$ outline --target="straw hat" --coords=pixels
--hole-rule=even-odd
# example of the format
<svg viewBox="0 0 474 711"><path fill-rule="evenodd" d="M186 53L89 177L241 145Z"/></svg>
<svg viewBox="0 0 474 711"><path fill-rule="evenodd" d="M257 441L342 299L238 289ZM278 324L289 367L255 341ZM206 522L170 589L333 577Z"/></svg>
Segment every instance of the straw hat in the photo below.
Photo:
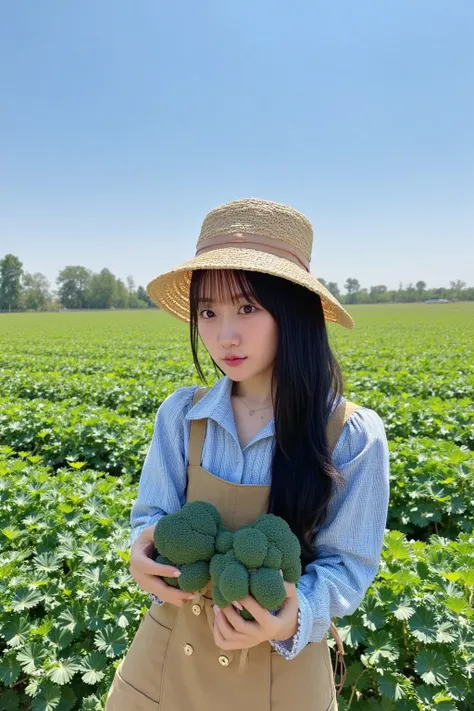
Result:
<svg viewBox="0 0 474 711"><path fill-rule="evenodd" d="M309 271L313 240L312 225L302 213L289 206L274 202L254 198L238 200L224 204L210 211L205 217L197 243L194 257L171 270L156 277L147 286L146 291L153 302L180 320L189 322L189 294L192 271L199 269L239 269L262 272L282 277L311 290L321 297L325 320L337 323L348 329L354 328L354 321L337 300Z"/></svg>

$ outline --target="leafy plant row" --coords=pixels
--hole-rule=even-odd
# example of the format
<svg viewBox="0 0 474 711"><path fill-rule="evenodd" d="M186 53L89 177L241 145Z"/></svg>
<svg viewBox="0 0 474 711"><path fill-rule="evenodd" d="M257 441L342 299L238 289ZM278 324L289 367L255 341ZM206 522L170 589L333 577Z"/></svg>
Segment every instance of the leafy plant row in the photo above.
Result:
<svg viewBox="0 0 474 711"><path fill-rule="evenodd" d="M34 400L39 399L58 403L67 400L73 407L74 403L101 406L121 414L130 416L145 415L155 413L161 403L175 388L180 386L186 378L184 373L176 372L174 381L165 376L156 381L147 378L139 379L121 379L111 374L89 375L74 374L66 377L61 373L39 373L23 371L17 372L5 370L0 376L0 390L3 395L22 400ZM189 377L189 385L193 381Z"/></svg>
<svg viewBox="0 0 474 711"><path fill-rule="evenodd" d="M0 356L0 370L8 369L18 372L23 370L38 373L59 373L66 377L73 375L95 375L106 374L121 378L140 378L147 377L153 379L161 378L174 380L181 369L194 375L195 371L191 366L185 345L177 343L170 346L161 347L157 350L156 345L152 348L139 348L123 339L115 345L90 347L83 343L72 349L61 347L49 348L43 341L39 348L37 343L24 348L5 347Z"/></svg>
<svg viewBox="0 0 474 711"><path fill-rule="evenodd" d="M22 373L46 374L59 375L67 379L71 376L107 376L119 379L148 379L155 380L159 379L175 381L178 373L185 372L195 377L195 371L184 359L180 360L179 352L175 363L171 358L158 356L139 359L131 357L129 353L121 357L118 352L109 352L102 356L98 353L95 358L75 358L71 355L65 356L58 355L44 356L12 355L8 357L4 354L0 358L0 372L7 371Z"/></svg>
<svg viewBox="0 0 474 711"><path fill-rule="evenodd" d="M414 437L405 440L398 438L389 441L390 459L390 504L387 527L400 530L406 534L421 540L427 540L432 533L441 534L446 538L454 538L461 531L470 532L474 526L474 453L465 447L459 447L449 441Z"/></svg>
<svg viewBox="0 0 474 711"><path fill-rule="evenodd" d="M155 412L162 400L178 386L195 381L195 374L190 366L185 364L163 365L152 376L144 366L139 372L134 368L135 376L128 372L111 372L112 364L108 364L104 372L83 373L76 370L72 372L63 364L60 370L34 370L39 364L28 363L29 367L19 368L4 368L0 373L0 391L3 395L23 399L45 399L56 402L75 399L81 402L103 406L124 414L132 415L149 414ZM378 372L359 375L351 373L348 389L356 397L377 398L377 404L382 397L417 398L428 406L438 398L448 400L461 399L463 403L467 399L474 400L474 375L467 377L459 375L453 379L447 374L433 379L429 373L395 374L388 372Z"/></svg>
<svg viewBox="0 0 474 711"><path fill-rule="evenodd" d="M348 391L347 398L375 410L383 420L388 438L428 437L448 440L460 446L464 445L474 451L474 400L467 398L456 400L445 400L441 398L431 398L424 400L413 398L408 394L404 397L394 396L388 397L382 393L374 391L353 393Z"/></svg>
<svg viewBox="0 0 474 711"><path fill-rule="evenodd" d="M41 455L49 465L55 467L63 465L70 459L81 459L91 467L117 474L123 472L139 475L151 436L153 423L151 418L123 416L107 408L79 403L75 400L56 403L43 400L14 400L0 397L0 443ZM358 395L355 399L378 412L382 418L389 438L436 437L474 450L474 403L467 401L446 402L436 399L430 401L431 409L416 401L396 400L390 403L372 393Z"/></svg>
<svg viewBox="0 0 474 711"><path fill-rule="evenodd" d="M366 372L350 372L347 378L347 387L356 392L366 392L373 391L389 396L407 396L419 398L424 400L435 397L450 399L474 398L474 373L463 373L453 370L446 372L435 374L426 369L405 371L397 367L396 371L386 367L382 369L378 366Z"/></svg>
<svg viewBox="0 0 474 711"><path fill-rule="evenodd" d="M47 401L11 401L0 397L0 443L39 455L45 463L54 468L66 465L70 461L82 460L89 467L117 475L130 474L138 478L152 437L153 421L149 419L121 416L105 408L66 402L60 403L51 403Z"/></svg>

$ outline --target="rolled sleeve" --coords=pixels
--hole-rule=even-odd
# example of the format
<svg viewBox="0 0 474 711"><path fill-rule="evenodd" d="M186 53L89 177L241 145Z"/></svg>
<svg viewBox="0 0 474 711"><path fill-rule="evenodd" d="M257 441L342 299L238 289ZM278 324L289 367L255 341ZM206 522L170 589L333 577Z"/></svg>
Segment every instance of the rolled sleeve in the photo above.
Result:
<svg viewBox="0 0 474 711"><path fill-rule="evenodd" d="M327 518L317 533L315 543L316 558L308 565L298 583L299 621L297 633L286 641L271 641L272 646L285 658L292 659L310 642L319 642L324 638L334 618L350 615L358 608L377 573L379 567L388 512L390 487L389 482L389 449L383 421L376 412L368 408L361 407L352 414L344 427L333 454L333 461L347 485L337 486L335 494L328 506Z"/></svg>

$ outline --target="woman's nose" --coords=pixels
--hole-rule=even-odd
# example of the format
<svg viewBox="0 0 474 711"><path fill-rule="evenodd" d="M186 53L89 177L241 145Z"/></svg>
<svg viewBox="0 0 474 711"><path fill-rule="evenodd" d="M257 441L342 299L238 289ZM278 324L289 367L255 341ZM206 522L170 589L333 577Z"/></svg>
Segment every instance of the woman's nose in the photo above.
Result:
<svg viewBox="0 0 474 711"><path fill-rule="evenodd" d="M229 326L225 326L221 329L219 338L220 342L224 347L237 344L239 342L240 338L238 334L235 329L230 324Z"/></svg>
<svg viewBox="0 0 474 711"><path fill-rule="evenodd" d="M220 342L222 346L227 347L234 345L236 345L239 343L239 339L237 336L233 336L229 335L230 336L221 336L220 338Z"/></svg>

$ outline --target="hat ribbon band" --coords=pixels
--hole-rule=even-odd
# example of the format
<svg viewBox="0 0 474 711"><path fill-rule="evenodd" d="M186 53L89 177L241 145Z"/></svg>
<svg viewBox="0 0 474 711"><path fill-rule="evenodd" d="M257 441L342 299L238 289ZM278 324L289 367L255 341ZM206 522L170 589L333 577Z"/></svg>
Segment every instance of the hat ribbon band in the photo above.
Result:
<svg viewBox="0 0 474 711"><path fill-rule="evenodd" d="M194 256L216 249L214 248L240 247L264 252L285 258L309 272L309 260L295 247L282 240L253 233L234 232L213 235L204 241L203 245L198 247Z"/></svg>

